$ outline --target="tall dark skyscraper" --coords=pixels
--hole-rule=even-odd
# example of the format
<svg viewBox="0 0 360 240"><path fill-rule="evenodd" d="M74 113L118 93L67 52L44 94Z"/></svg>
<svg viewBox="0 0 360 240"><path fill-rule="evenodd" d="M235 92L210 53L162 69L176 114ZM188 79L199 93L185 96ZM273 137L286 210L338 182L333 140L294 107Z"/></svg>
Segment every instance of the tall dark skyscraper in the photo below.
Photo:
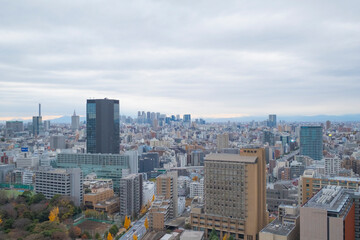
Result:
<svg viewBox="0 0 360 240"><path fill-rule="evenodd" d="M300 154L303 155L308 156L315 160L321 160L323 157L323 148L322 131L322 127L320 126L301 126L300 133Z"/></svg>
<svg viewBox="0 0 360 240"><path fill-rule="evenodd" d="M37 116L33 116L33 126L32 124L33 130L33 135L36 136L40 134L41 131L42 133L43 128L41 112L41 104L39 104L39 115Z"/></svg>
<svg viewBox="0 0 360 240"><path fill-rule="evenodd" d="M104 98L106 99L87 99L87 123L86 121L87 128L87 153L108 153L119 154L119 146L120 142L119 137L119 129L120 125L119 112L119 100L114 100Z"/></svg>
<svg viewBox="0 0 360 240"><path fill-rule="evenodd" d="M276 115L274 114L270 114L269 116L268 123L268 127L272 127L272 128L277 126L277 122Z"/></svg>

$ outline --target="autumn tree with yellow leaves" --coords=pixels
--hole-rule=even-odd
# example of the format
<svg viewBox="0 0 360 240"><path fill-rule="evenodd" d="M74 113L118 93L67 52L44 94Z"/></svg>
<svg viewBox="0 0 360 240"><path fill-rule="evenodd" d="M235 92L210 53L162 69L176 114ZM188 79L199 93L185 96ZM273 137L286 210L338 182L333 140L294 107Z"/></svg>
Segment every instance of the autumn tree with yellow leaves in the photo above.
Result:
<svg viewBox="0 0 360 240"><path fill-rule="evenodd" d="M146 217L144 224L144 225L146 229L146 231L149 227L148 218Z"/></svg>
<svg viewBox="0 0 360 240"><path fill-rule="evenodd" d="M138 238L136 234L133 235L133 240L138 240Z"/></svg>
<svg viewBox="0 0 360 240"><path fill-rule="evenodd" d="M153 195L152 199L152 203L155 199L155 195Z"/></svg>
<svg viewBox="0 0 360 240"><path fill-rule="evenodd" d="M49 221L52 222L59 222L59 209L60 208L57 207L53 208L50 212L49 217Z"/></svg>
<svg viewBox="0 0 360 240"><path fill-rule="evenodd" d="M124 228L127 229L130 227L131 222L130 217L129 219L126 215L124 223Z"/></svg>
<svg viewBox="0 0 360 240"><path fill-rule="evenodd" d="M113 240L113 238L110 232L109 232L107 236L107 240Z"/></svg>

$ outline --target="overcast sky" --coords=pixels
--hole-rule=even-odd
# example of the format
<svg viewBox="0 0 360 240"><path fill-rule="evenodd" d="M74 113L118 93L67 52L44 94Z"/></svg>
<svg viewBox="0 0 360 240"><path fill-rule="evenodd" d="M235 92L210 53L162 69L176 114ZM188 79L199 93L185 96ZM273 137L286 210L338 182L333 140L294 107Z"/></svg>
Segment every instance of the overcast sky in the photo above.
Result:
<svg viewBox="0 0 360 240"><path fill-rule="evenodd" d="M135 115L138 110L153 111L169 114L178 114L190 113L196 117L258 116L273 113L280 115L307 115L328 114L335 115L360 113L360 0L336 1L290 1L257 1L253 0L241 1L182 0L130 1L20 1L6 0L1 2L0 13L0 120L23 117L30 117L37 114L38 102L42 103L44 116L71 115L74 109L81 115L86 115L86 99L107 97L120 100L120 114Z"/></svg>

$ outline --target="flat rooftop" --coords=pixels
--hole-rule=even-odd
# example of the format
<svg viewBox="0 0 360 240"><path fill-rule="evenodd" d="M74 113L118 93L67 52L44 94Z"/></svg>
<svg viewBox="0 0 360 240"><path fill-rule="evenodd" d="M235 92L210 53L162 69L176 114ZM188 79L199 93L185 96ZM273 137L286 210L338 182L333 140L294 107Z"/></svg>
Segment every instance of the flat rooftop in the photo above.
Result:
<svg viewBox="0 0 360 240"><path fill-rule="evenodd" d="M203 239L204 233L203 231L199 231L185 230L180 237L180 240L199 240Z"/></svg>
<svg viewBox="0 0 360 240"><path fill-rule="evenodd" d="M220 161L235 162L252 163L256 163L257 159L257 157L255 156L243 156L235 154L229 154L221 153L219 154L212 154L206 155L205 160L206 161Z"/></svg>
<svg viewBox="0 0 360 240"><path fill-rule="evenodd" d="M339 186L327 186L322 189L309 200L303 207L318 208L327 210L327 211L339 213L350 197L350 194L345 191L344 190L344 189Z"/></svg>
<svg viewBox="0 0 360 240"><path fill-rule="evenodd" d="M266 233L270 233L279 235L283 236L287 236L294 230L295 226L295 224L289 224L291 223L286 224L282 224L282 222L277 218L260 231L261 232Z"/></svg>

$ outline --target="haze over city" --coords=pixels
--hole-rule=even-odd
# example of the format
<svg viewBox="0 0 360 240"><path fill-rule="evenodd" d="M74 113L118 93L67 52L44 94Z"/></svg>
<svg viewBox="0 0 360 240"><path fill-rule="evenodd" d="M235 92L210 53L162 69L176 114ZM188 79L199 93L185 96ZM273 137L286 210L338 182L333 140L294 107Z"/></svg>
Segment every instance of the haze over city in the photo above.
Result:
<svg viewBox="0 0 360 240"><path fill-rule="evenodd" d="M44 120L71 114L75 108L78 114L85 116L85 99L106 97L120 100L120 113L135 116L138 110L157 111L168 114L179 113L191 113L196 117L223 117L264 116L275 111L279 115L339 115L360 113L360 82L359 78L360 48L360 16L358 12L358 1L347 1L340 4L336 1L225 1L153 1L111 1L106 3L91 1L58 1L54 2L38 1L24 2L8 1L2 3L0 11L1 18L0 29L0 120L29 119L37 112L37 103L43 103Z"/></svg>
<svg viewBox="0 0 360 240"><path fill-rule="evenodd" d="M31 1L7 1L0 4L0 240L280 240L360 240L360 0L341 1L237 0L217 1L213 0L177 1L164 0L100 1L89 0Z"/></svg>

